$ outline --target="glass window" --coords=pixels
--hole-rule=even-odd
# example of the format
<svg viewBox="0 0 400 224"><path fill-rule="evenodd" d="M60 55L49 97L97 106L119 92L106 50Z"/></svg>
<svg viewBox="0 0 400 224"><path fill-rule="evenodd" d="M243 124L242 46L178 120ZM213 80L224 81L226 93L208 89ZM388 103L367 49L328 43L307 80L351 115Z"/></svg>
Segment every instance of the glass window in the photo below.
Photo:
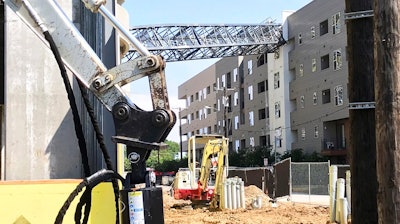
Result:
<svg viewBox="0 0 400 224"><path fill-rule="evenodd" d="M253 87L251 84L249 87L248 85L248 90L249 100L253 100Z"/></svg>
<svg viewBox="0 0 400 224"><path fill-rule="evenodd" d="M343 87L340 85L339 85L334 88L335 93L334 91L335 105L338 106L343 105Z"/></svg>
<svg viewBox="0 0 400 224"><path fill-rule="evenodd" d="M254 147L255 145L254 137L251 137L249 138L250 142L250 146Z"/></svg>
<svg viewBox="0 0 400 224"><path fill-rule="evenodd" d="M234 126L234 127L236 131L239 127L239 117L237 116L234 117L234 123L235 121Z"/></svg>
<svg viewBox="0 0 400 224"><path fill-rule="evenodd" d="M251 111L249 113L249 124L250 126L254 126L254 113L255 112Z"/></svg>
<svg viewBox="0 0 400 224"><path fill-rule="evenodd" d="M315 126L314 127L314 138L318 138L319 135L318 130L318 125L317 125Z"/></svg>
<svg viewBox="0 0 400 224"><path fill-rule="evenodd" d="M342 62L341 49L340 49L333 51L333 65L334 70L338 70L341 69L342 65Z"/></svg>
<svg viewBox="0 0 400 224"><path fill-rule="evenodd" d="M312 26L311 29L311 39L314 39L316 35L315 30L315 26Z"/></svg>
<svg viewBox="0 0 400 224"><path fill-rule="evenodd" d="M317 69L316 60L314 57L312 60L312 72L316 72Z"/></svg>
<svg viewBox="0 0 400 224"><path fill-rule="evenodd" d="M318 98L317 97L317 92L314 92L313 95L313 105L317 105Z"/></svg>
<svg viewBox="0 0 400 224"><path fill-rule="evenodd" d="M252 64L252 60L249 60L247 64L248 64L248 74L251 75L252 73L252 66L253 68Z"/></svg>
<svg viewBox="0 0 400 224"><path fill-rule="evenodd" d="M300 95L300 107L303 108L305 107L305 98L303 94L301 97Z"/></svg>
<svg viewBox="0 0 400 224"><path fill-rule="evenodd" d="M322 104L325 104L330 103L331 99L330 98L330 89L325 89L327 90L323 90L322 93Z"/></svg>
<svg viewBox="0 0 400 224"><path fill-rule="evenodd" d="M301 78L304 74L304 66L305 65L301 64L299 66L299 75Z"/></svg>
<svg viewBox="0 0 400 224"><path fill-rule="evenodd" d="M266 111L264 107L262 110L261 108L258 112L259 121L260 120L267 118L266 117Z"/></svg>
<svg viewBox="0 0 400 224"><path fill-rule="evenodd" d="M323 70L329 68L329 54L322 56L321 59L321 70Z"/></svg>
<svg viewBox="0 0 400 224"><path fill-rule="evenodd" d="M341 32L340 16L340 12L336 13L336 14L332 16L332 22L333 34L336 34Z"/></svg>
<svg viewBox="0 0 400 224"><path fill-rule="evenodd" d="M328 33L328 20L326 20L320 23L320 36L322 36Z"/></svg>
<svg viewBox="0 0 400 224"><path fill-rule="evenodd" d="M298 36L298 44L301 45L302 45L303 41L302 40L302 33L299 33Z"/></svg>
<svg viewBox="0 0 400 224"><path fill-rule="evenodd" d="M265 81L261 81L263 82L259 82L258 85L258 93L260 93L265 92L266 88L265 90Z"/></svg>
<svg viewBox="0 0 400 224"><path fill-rule="evenodd" d="M237 82L238 78L238 71L236 67L233 71L233 74L234 82Z"/></svg>
<svg viewBox="0 0 400 224"><path fill-rule="evenodd" d="M280 77L279 72L278 72L274 74L274 89L276 89L280 87Z"/></svg>
<svg viewBox="0 0 400 224"><path fill-rule="evenodd" d="M280 102L275 102L275 118L280 118L281 115L280 110Z"/></svg>
<svg viewBox="0 0 400 224"><path fill-rule="evenodd" d="M306 130L303 126L303 128L301 128L301 139L304 140L305 140L306 136Z"/></svg>
<svg viewBox="0 0 400 224"><path fill-rule="evenodd" d="M234 106L237 106L239 102L239 96L238 98L239 94L240 93L236 92L234 94Z"/></svg>

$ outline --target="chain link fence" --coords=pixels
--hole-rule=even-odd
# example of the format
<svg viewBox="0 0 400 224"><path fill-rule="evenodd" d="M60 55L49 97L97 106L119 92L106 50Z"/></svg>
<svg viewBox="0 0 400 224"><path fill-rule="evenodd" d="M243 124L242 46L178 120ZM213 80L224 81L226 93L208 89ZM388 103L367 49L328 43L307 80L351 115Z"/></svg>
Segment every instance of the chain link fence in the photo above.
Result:
<svg viewBox="0 0 400 224"><path fill-rule="evenodd" d="M301 162L303 163L295 162L291 162L291 184L292 188L291 193L294 194L320 195L329 195L328 185L329 187L329 162Z"/></svg>

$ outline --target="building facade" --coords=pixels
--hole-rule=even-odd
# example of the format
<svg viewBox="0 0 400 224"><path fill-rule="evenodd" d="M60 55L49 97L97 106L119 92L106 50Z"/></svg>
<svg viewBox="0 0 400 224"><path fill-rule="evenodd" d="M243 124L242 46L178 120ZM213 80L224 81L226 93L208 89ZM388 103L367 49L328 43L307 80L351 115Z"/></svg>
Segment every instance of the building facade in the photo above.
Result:
<svg viewBox="0 0 400 224"><path fill-rule="evenodd" d="M289 61L289 76L293 77L289 85L290 99L295 109L290 113L291 129L295 138L292 144L292 149L302 149L306 152L319 152L323 155L331 157L332 162L344 162L348 150L349 132L349 119L347 86L348 88L348 68L346 54L347 37L344 16L345 3L343 0L327 1L315 0L288 17L288 36L290 51L288 55Z"/></svg>
<svg viewBox="0 0 400 224"><path fill-rule="evenodd" d="M283 34L287 42L274 53L259 55L223 58L179 87L179 98L187 100L185 112L180 118L186 120L182 133L186 137L198 133L218 133L229 137L231 150L260 146L269 146L281 154L294 149L301 149L306 153L316 152L328 157L334 163L345 163L349 144L349 118L347 89L348 83L348 67L345 53L347 42L344 15L345 4L343 0L325 1L315 0L295 12L283 12ZM207 86L214 86L212 96L204 100L194 103L188 99L196 99L196 95ZM212 105L212 111L202 111L201 108ZM203 79L204 86L199 84L198 79ZM202 115L207 115L207 119L203 119ZM207 75L207 83L204 81Z"/></svg>

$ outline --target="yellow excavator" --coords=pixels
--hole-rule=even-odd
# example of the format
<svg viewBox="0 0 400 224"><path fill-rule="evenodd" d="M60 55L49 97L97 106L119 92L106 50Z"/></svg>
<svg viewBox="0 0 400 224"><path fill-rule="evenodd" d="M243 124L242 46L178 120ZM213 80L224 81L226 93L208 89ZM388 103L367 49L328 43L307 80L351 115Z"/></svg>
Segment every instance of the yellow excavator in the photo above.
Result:
<svg viewBox="0 0 400 224"><path fill-rule="evenodd" d="M228 146L229 140L223 136L219 135L194 135L188 139L188 168L181 168L177 173L172 186L174 198L177 199L191 200L194 205L203 204L209 204L211 209L224 209L223 200L223 183L226 179L227 175L228 159ZM197 160L200 156L201 160Z"/></svg>

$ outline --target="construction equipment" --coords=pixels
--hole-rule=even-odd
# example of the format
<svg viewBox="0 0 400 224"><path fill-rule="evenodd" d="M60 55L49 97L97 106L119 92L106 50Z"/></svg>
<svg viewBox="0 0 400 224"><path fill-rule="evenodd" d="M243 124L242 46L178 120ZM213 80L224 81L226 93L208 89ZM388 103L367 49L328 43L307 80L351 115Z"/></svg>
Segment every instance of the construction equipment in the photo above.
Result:
<svg viewBox="0 0 400 224"><path fill-rule="evenodd" d="M229 139L219 135L194 135L188 139L188 169L180 169L177 173L173 185L173 190L174 198L177 199L191 200L194 205L201 204L209 204L211 209L223 209L222 201L223 189L223 183L227 176L228 156L228 145ZM203 150L199 149L199 146L203 146L204 144ZM201 160L196 159L201 156Z"/></svg>
<svg viewBox="0 0 400 224"><path fill-rule="evenodd" d="M165 140L176 121L176 117L169 107L168 97L164 73L165 63L161 56L152 55L137 39L132 36L129 32L104 6L106 0L82 0L86 7L93 12L99 12L105 19L109 21L122 37L141 54L141 57L128 61L108 70L74 25L54 0L6 0L5 2L45 44L49 44L54 53L62 57L58 61L64 69L65 64L82 84L92 92L106 108L112 112L116 132L113 138L114 142L127 145L126 153L131 165L132 171L125 177L124 188L120 191L121 223L164 223L162 200L162 189L150 186L149 175L146 171L146 161L152 150L166 147ZM122 90L121 86L148 75L154 111L144 111L130 101ZM112 177L111 173L103 170L100 174L86 178L84 184L91 188L101 181L100 176ZM146 183L145 188L135 188L136 185ZM62 218L55 223L62 222Z"/></svg>

